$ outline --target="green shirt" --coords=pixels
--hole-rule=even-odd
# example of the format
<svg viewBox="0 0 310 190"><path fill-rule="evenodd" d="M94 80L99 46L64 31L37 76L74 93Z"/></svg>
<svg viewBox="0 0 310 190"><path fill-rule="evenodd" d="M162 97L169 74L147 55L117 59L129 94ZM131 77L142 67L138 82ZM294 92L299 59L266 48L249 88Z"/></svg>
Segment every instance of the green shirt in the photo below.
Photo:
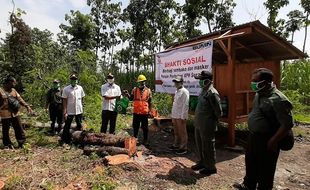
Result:
<svg viewBox="0 0 310 190"><path fill-rule="evenodd" d="M203 90L200 94L198 98L198 103L195 110L195 116L194 125L197 127L202 127L208 125L208 123L213 122L210 120L216 120L216 122L221 115L222 113L219 94L218 91L211 84L208 90Z"/></svg>
<svg viewBox="0 0 310 190"><path fill-rule="evenodd" d="M279 127L293 128L293 120L291 112L292 108L292 105L286 96L275 87L273 87L269 93L262 95L263 94L256 93L253 103L253 108L249 115L248 119L248 123L249 131L253 133L275 133Z"/></svg>

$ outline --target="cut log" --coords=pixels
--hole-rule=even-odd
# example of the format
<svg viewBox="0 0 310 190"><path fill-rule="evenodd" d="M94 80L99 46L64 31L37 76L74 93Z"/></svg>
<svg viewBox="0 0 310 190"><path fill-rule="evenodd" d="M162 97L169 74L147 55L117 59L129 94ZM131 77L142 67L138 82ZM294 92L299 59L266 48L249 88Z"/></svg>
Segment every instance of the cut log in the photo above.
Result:
<svg viewBox="0 0 310 190"><path fill-rule="evenodd" d="M107 164L110 165L118 165L120 164L133 162L133 160L128 157L129 156L124 154L120 154L118 155L110 156L106 156L105 159Z"/></svg>
<svg viewBox="0 0 310 190"><path fill-rule="evenodd" d="M73 143L82 145L83 146L92 145L103 146L102 149L98 152L103 152L99 154L101 155L105 152L104 151L108 153L109 155L113 155L115 151L116 152L120 151L120 153L127 154L131 157L135 155L136 151L136 138L132 137L127 137L119 136L111 134L97 133L91 133L84 131L74 131L72 134L72 139ZM118 148L122 148L127 150L125 151L121 149L115 149ZM109 149L106 147L111 147L113 148ZM85 150L87 151L85 152L89 151L91 150Z"/></svg>
<svg viewBox="0 0 310 190"><path fill-rule="evenodd" d="M129 150L125 148L116 147L112 146L105 146L101 147L84 147L84 154L87 155L92 155L90 154L95 153L100 156L114 155L121 154L126 154L128 155Z"/></svg>
<svg viewBox="0 0 310 190"><path fill-rule="evenodd" d="M110 146L121 147L125 147L125 141L126 137L114 135L113 134L97 133L89 133L85 131L76 131L72 133L72 139L74 143L77 143L87 145L91 145Z"/></svg>
<svg viewBox="0 0 310 190"><path fill-rule="evenodd" d="M137 150L136 146L137 142L136 138L132 137L129 137L125 139L125 147L128 151L128 156L131 157L135 155L137 151Z"/></svg>

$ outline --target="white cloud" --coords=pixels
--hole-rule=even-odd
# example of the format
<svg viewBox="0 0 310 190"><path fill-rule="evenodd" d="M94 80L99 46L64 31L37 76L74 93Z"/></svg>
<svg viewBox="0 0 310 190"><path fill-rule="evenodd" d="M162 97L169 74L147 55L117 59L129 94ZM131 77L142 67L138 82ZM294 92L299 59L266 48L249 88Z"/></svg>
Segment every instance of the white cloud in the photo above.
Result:
<svg viewBox="0 0 310 190"><path fill-rule="evenodd" d="M73 8L77 9L84 8L86 5L87 7L87 1L85 0L69 0L69 1L73 7Z"/></svg>

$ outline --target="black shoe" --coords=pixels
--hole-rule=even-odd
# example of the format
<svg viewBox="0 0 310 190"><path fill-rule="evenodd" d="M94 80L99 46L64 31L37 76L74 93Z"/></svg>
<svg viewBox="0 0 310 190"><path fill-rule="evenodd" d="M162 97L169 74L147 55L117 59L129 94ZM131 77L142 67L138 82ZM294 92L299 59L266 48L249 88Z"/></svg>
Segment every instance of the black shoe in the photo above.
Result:
<svg viewBox="0 0 310 190"><path fill-rule="evenodd" d="M196 171L200 170L204 168L204 166L198 163L198 164L193 165L191 168L192 170Z"/></svg>
<svg viewBox="0 0 310 190"><path fill-rule="evenodd" d="M237 183L233 184L233 187L239 190L249 190L249 189L245 184L241 183Z"/></svg>
<svg viewBox="0 0 310 190"><path fill-rule="evenodd" d="M183 155L187 153L187 150L185 149L178 149L178 151L177 149L175 153L179 155Z"/></svg>
<svg viewBox="0 0 310 190"><path fill-rule="evenodd" d="M23 148L24 143L18 143L18 148Z"/></svg>
<svg viewBox="0 0 310 190"><path fill-rule="evenodd" d="M169 150L173 150L174 151L179 149L177 146L173 145L172 145L168 147Z"/></svg>
<svg viewBox="0 0 310 190"><path fill-rule="evenodd" d="M215 169L212 170L204 168L205 169L200 170L199 173L205 175L209 176L210 175L218 173L217 172L217 170Z"/></svg>

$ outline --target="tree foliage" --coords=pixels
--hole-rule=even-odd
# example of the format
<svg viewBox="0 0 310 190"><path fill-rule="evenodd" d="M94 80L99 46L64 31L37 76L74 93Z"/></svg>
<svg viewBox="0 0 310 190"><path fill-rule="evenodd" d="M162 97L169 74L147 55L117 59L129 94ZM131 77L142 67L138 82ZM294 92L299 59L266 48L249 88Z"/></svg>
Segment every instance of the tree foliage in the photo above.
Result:
<svg viewBox="0 0 310 190"><path fill-rule="evenodd" d="M81 13L78 11L74 11L70 10L71 15L66 14L65 16L65 20L68 21L69 25L62 24L60 25L61 33L58 35L60 40L64 45L68 45L69 47L74 49L91 50L95 47L95 39L94 41L95 33L95 24L92 20L92 17L89 15L85 15Z"/></svg>
<svg viewBox="0 0 310 190"><path fill-rule="evenodd" d="M99 91L107 73L111 72L115 75L116 81L124 89L131 90L136 84L136 78L141 72L148 77L147 85L154 89L154 54L161 51L163 47L174 42L183 41L202 34L201 28L205 27L211 32L228 28L234 25L232 20L233 10L236 5L233 0L187 0L181 5L175 0L130 0L127 6L122 5L121 1L103 0L86 0L91 12L86 14L73 10L65 15L66 23L60 25L61 31L58 35L58 39L54 41L52 32L46 30L32 29L21 19L25 12L19 9L8 16L12 30L0 44L0 78L8 74L15 74L20 84L20 89L24 86L26 90L23 95L34 105L39 107L43 105L46 91L50 86L52 80L56 78L61 80L61 86L68 85L70 73L75 73L79 75L79 81L86 91L86 104L85 113L88 118L95 122L99 121L101 99ZM285 36L291 33L291 39L294 40L294 33L302 27L306 29L309 24L309 0L300 0L305 13L295 10L288 14L289 20L277 19L279 9L287 5L288 0L268 0L264 3L269 13L268 24L271 29ZM296 64L284 64L282 71L282 81L284 89L292 89L304 94L309 94L309 82L306 78L309 64L306 60ZM155 95L158 99L154 100L163 113L168 113L163 107L167 108L167 102L161 100L162 95ZM296 81L291 79L296 76L300 77ZM308 35L305 30L305 40Z"/></svg>
<svg viewBox="0 0 310 190"><path fill-rule="evenodd" d="M285 22L283 19L281 19L277 20L279 9L289 4L289 1L287 0L267 0L264 4L267 10L268 10L268 14L267 23L271 30L278 34L279 35L285 37L287 37L287 33L284 33L282 32L286 30L283 30Z"/></svg>
<svg viewBox="0 0 310 190"><path fill-rule="evenodd" d="M291 31L291 43L293 43L294 37L294 33L299 30L302 26L304 17L302 12L298 10L292 10L294 11L290 11L287 15L289 19L286 23L286 30L289 34Z"/></svg>
<svg viewBox="0 0 310 190"><path fill-rule="evenodd" d="M306 43L307 39L307 33L308 29L307 31L309 25L310 25L309 17L310 13L310 0L301 0L301 3L300 3L302 7L304 10L304 12L306 16L303 18L305 18L304 21L305 32L304 39L303 48L303 52L305 52Z"/></svg>

